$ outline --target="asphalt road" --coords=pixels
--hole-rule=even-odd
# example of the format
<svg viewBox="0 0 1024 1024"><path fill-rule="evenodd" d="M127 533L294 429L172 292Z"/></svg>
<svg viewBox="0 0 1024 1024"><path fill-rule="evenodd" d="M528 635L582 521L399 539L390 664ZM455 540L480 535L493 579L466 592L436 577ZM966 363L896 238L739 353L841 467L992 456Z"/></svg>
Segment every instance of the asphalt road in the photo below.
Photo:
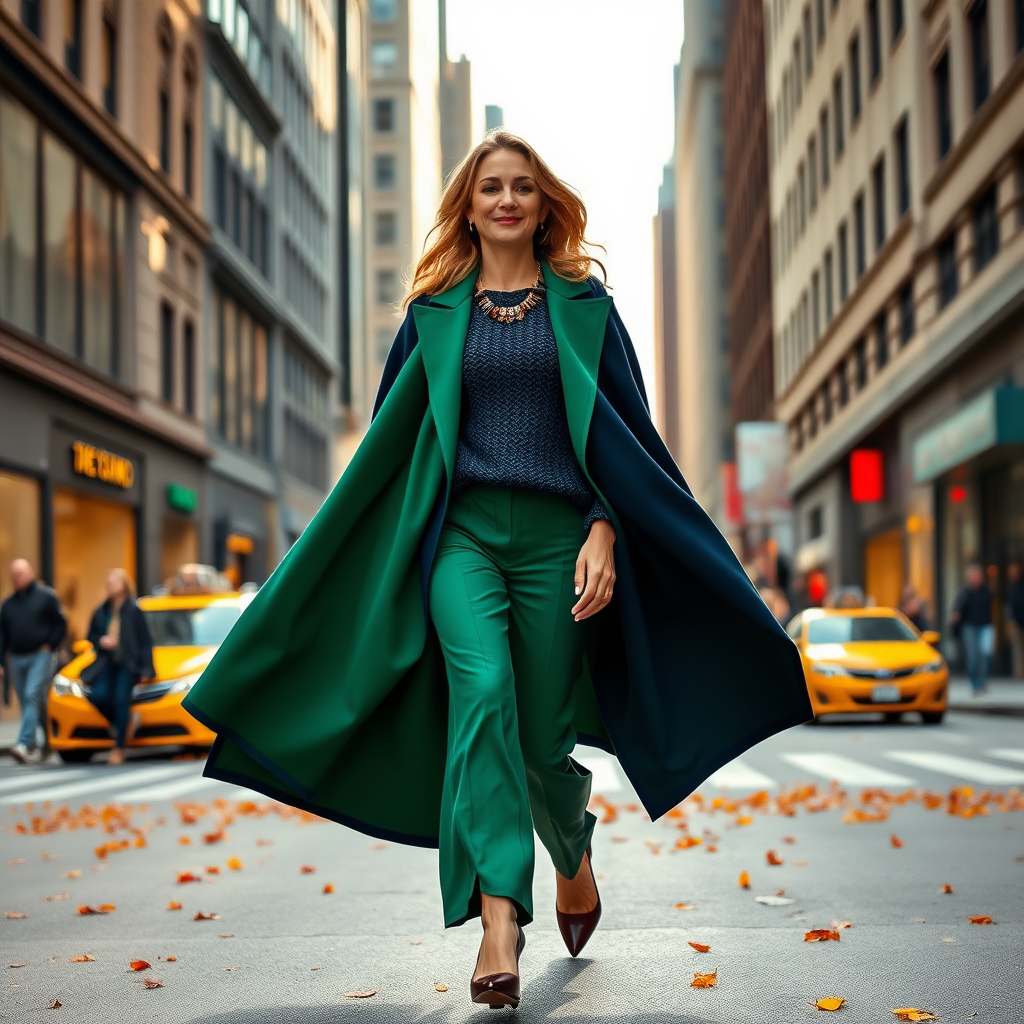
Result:
<svg viewBox="0 0 1024 1024"><path fill-rule="evenodd" d="M797 728L756 747L701 788L703 804L687 803L684 816L648 822L612 759L581 749L600 793L594 855L605 912L600 928L578 961L567 957L554 924L552 870L539 849L536 912L522 963L521 1021L658 1022L796 1022L824 1018L810 1003L833 994L847 999L835 1018L859 1022L895 1020L891 1008L927 1009L945 1021L1018 1022L1024 1020L1024 810L1001 810L1014 786L1024 794L1024 723L1014 718L952 715L942 727L850 723ZM200 763L147 757L120 768L0 765L0 801L5 829L0 835L2 1020L20 1022L282 1022L447 1022L490 1017L469 1002L467 988L479 938L476 926L442 930L436 852L380 843L336 825L289 812L199 776ZM805 942L806 930L831 928L833 922L849 922L837 941ZM693 975L718 970L715 988L694 989ZM902 802L883 796L863 803L865 788L912 796ZM769 907L755 900L781 891L793 902ZM115 906L109 913L79 914L77 907ZM152 963L147 971L129 971L133 958ZM42 828L75 825L32 835L33 816ZM994 925L971 924L977 915L990 915ZM690 941L711 945L705 954L690 948ZM750 873L750 889L738 885L742 871ZM145 978L161 979L162 987L144 988ZM345 994L376 989L368 999ZM185 871L202 881L178 882ZM769 849L784 863L767 864Z"/></svg>

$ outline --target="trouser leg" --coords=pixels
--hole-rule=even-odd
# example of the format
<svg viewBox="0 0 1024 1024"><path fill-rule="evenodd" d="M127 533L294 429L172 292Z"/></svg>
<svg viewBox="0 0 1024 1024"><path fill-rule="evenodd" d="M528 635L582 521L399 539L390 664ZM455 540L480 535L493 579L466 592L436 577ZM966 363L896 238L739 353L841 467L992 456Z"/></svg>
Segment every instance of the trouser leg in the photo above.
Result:
<svg viewBox="0 0 1024 1024"><path fill-rule="evenodd" d="M597 820L587 809L591 788L591 773L569 757L575 745L573 685L581 674L587 634L594 620L574 621L571 610L577 599L574 590L575 561L586 536L581 513L567 502L550 495L513 490L511 497L515 527L515 543L509 566L509 631L518 710L520 744L526 770L534 827L558 872L569 879L575 876Z"/></svg>
<svg viewBox="0 0 1024 1024"><path fill-rule="evenodd" d="M533 834L526 775L518 740L516 699L508 636L508 596L502 572L473 535L452 524L445 524L436 549L430 587L430 612L445 658L450 693L447 761L443 786L440 831L440 875L446 928L480 913L480 893L513 899L521 924L532 919Z"/></svg>
<svg viewBox="0 0 1024 1024"><path fill-rule="evenodd" d="M52 673L54 658L50 651L39 651L28 657L29 665L25 680L25 695L26 711L31 713L31 718L26 717L23 721L24 727L30 731L31 741L25 744L33 749L39 745L38 730L41 726L43 730L42 746L46 748L46 705Z"/></svg>
<svg viewBox="0 0 1024 1024"><path fill-rule="evenodd" d="M109 725L113 725L115 715L114 704L114 678L117 667L112 661L108 660L94 681L88 694L88 699L107 721Z"/></svg>
<svg viewBox="0 0 1024 1024"><path fill-rule="evenodd" d="M116 667L113 672L112 697L113 717L112 722L114 726L116 735L115 743L118 748L125 748L127 729L130 715L131 693L137 678L122 664Z"/></svg>

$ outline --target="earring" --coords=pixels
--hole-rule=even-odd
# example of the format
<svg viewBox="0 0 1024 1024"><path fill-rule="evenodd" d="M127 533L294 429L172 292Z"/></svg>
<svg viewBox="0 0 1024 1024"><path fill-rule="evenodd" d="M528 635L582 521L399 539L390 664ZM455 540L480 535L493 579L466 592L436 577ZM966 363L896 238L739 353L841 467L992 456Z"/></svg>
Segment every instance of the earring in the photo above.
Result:
<svg viewBox="0 0 1024 1024"><path fill-rule="evenodd" d="M475 225L473 221L472 220L468 220L469 230L471 234L475 231Z"/></svg>

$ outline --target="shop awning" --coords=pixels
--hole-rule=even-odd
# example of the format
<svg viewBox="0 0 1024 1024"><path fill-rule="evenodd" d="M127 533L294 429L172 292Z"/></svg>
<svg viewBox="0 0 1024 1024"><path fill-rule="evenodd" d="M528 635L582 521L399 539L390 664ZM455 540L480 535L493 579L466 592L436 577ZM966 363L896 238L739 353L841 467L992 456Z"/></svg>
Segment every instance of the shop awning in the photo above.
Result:
<svg viewBox="0 0 1024 1024"><path fill-rule="evenodd" d="M914 483L927 483L945 472L992 447L1000 444L1024 442L1024 388L1005 386L986 390L916 439L913 444L912 457Z"/></svg>

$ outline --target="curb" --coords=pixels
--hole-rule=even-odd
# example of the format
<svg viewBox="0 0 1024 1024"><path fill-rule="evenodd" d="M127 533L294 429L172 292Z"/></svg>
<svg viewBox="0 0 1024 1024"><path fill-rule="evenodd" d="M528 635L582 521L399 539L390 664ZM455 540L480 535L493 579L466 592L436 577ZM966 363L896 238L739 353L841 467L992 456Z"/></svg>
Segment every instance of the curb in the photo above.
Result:
<svg viewBox="0 0 1024 1024"><path fill-rule="evenodd" d="M946 708L951 712L959 712L977 715L987 715L1009 717L1024 717L1024 704L986 704L964 703L949 703Z"/></svg>

